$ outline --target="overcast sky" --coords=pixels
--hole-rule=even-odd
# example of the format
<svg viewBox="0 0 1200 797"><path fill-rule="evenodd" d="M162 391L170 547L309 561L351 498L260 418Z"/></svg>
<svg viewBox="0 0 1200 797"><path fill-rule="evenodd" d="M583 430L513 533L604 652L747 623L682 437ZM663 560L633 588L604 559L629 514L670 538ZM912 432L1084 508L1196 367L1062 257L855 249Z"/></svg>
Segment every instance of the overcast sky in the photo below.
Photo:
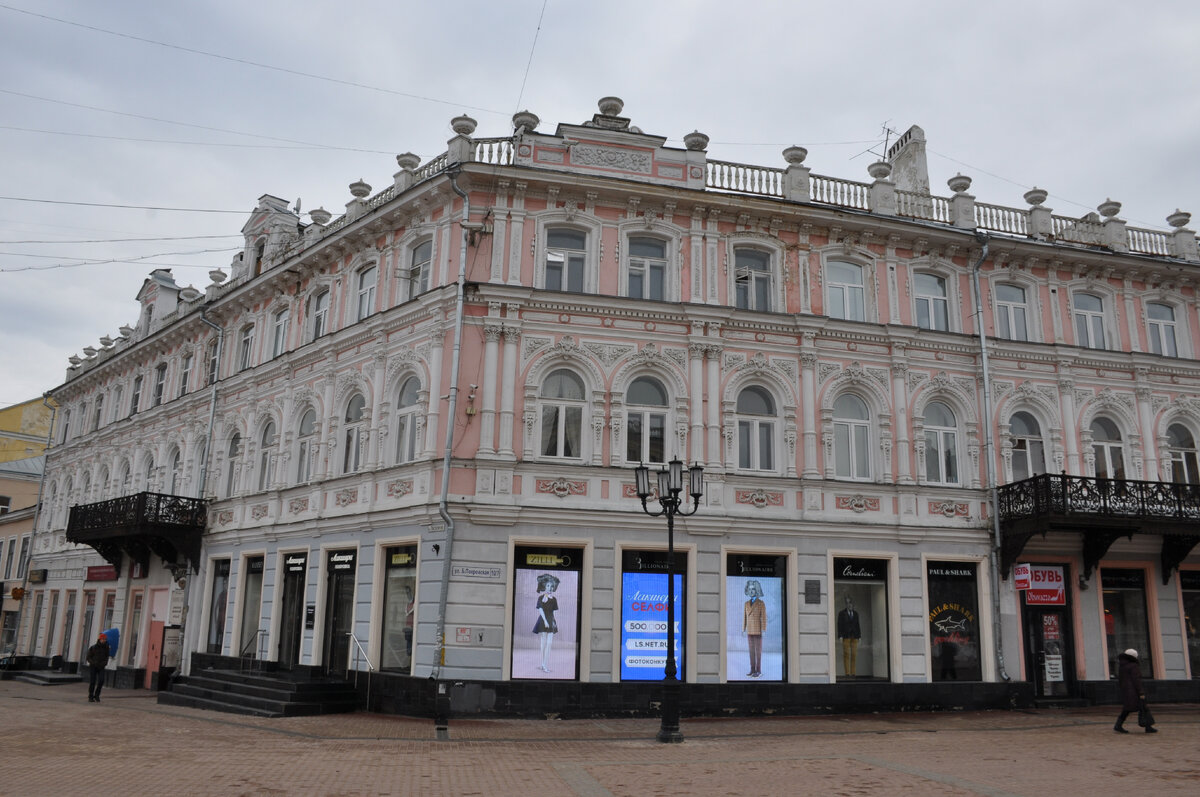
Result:
<svg viewBox="0 0 1200 797"><path fill-rule="evenodd" d="M226 266L242 242L238 232L260 195L268 193L340 215L350 197L347 185L362 177L376 193L391 183L397 153L413 151L425 160L444 151L451 117L465 111L479 121L477 137L507 136L513 111L527 108L542 117L544 130L590 119L601 96L620 95L634 124L677 145L694 128L710 135L709 157L782 167L781 148L803 144L815 173L867 181L866 167L882 149L884 125L901 132L916 123L927 132L932 191L948 196L945 181L959 171L971 177L978 200L1023 208L1022 194L1034 184L1051 192L1046 205L1063 215L1082 215L1110 196L1130 225L1161 229L1176 206L1200 216L1200 5L1193 0L1142 3L1066 0L997 3L708 0L583 3L569 0L287 2L120 0L0 0L0 406L33 398L63 382L68 357L138 318L135 296L150 269L171 267L178 283L205 287L209 269Z"/></svg>

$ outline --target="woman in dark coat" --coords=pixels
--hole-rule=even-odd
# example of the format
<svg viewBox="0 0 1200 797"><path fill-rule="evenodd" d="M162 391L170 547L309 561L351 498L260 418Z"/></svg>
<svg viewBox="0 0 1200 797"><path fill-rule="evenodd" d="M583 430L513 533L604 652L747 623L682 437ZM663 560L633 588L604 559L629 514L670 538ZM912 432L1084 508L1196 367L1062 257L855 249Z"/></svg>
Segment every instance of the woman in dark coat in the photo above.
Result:
<svg viewBox="0 0 1200 797"><path fill-rule="evenodd" d="M1137 651L1131 648L1118 655L1118 672L1119 688L1122 700L1122 710L1114 726L1114 731L1120 733L1129 733L1123 727L1124 722L1130 713L1138 712L1145 702L1145 697ZM1157 733L1156 729L1151 726L1145 728L1145 733Z"/></svg>

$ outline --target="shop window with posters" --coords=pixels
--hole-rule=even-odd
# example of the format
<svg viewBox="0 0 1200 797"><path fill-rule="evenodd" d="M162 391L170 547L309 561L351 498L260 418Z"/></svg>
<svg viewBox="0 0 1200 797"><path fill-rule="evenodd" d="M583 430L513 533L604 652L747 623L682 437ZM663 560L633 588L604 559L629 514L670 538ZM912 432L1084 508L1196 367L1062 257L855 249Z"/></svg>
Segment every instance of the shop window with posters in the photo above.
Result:
<svg viewBox="0 0 1200 797"><path fill-rule="evenodd" d="M1200 679L1200 570L1179 570L1179 576L1182 596L1187 648L1191 679Z"/></svg>
<svg viewBox="0 0 1200 797"><path fill-rule="evenodd" d="M580 578L582 570L583 549L573 548L517 546L514 551L514 569L512 611L511 678L516 679L547 679L570 680L579 678Z"/></svg>
<svg viewBox="0 0 1200 797"><path fill-rule="evenodd" d="M382 633L381 670L407 672L411 671L416 607L417 545L388 546L384 552L385 582Z"/></svg>
<svg viewBox="0 0 1200 797"><path fill-rule="evenodd" d="M647 680L654 681L663 680L666 661L668 582L667 552L627 550L622 552L620 637L620 676L623 681ZM676 551L673 573L675 598L675 626L673 636L679 682L687 681L683 642L685 638L687 554Z"/></svg>
<svg viewBox="0 0 1200 797"><path fill-rule="evenodd" d="M787 666L786 657L787 617L786 556L727 554L725 585L726 636L725 638L726 681L786 681Z"/></svg>
<svg viewBox="0 0 1200 797"><path fill-rule="evenodd" d="M888 562L883 559L836 557L834 561L834 610L836 614L835 628L837 643L835 670L838 680L887 680L889 676L889 646L887 582Z"/></svg>
<svg viewBox="0 0 1200 797"><path fill-rule="evenodd" d="M1145 590L1145 571L1138 569L1105 568L1101 569L1101 585L1103 593L1104 618L1110 679L1118 676L1118 655L1128 648L1136 649L1143 678L1153 678L1153 664L1150 645L1149 628Z"/></svg>
<svg viewBox="0 0 1200 797"><path fill-rule="evenodd" d="M972 681L982 680L978 607L977 564L968 562L930 561L926 563L929 604L930 658L933 681L961 680Z"/></svg>

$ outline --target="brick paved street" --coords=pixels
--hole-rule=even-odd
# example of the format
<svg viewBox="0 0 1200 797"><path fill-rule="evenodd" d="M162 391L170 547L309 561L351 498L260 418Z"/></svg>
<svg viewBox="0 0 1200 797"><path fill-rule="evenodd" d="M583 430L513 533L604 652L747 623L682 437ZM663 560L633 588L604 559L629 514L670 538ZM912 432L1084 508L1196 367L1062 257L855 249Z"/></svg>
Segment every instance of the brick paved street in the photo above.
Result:
<svg viewBox="0 0 1200 797"><path fill-rule="evenodd" d="M153 693L108 689L99 705L88 704L85 685L46 686L0 681L0 795L29 795L518 795L522 797L703 795L1088 795L1194 795L1200 792L1200 706L1156 706L1161 733L1120 736L1111 731L1114 712L1109 707L1073 710L846 716L814 718L684 719L685 744L670 747L653 742L657 720L582 720L574 721L452 720L450 741L436 741L431 721L363 714L268 720L156 705Z"/></svg>

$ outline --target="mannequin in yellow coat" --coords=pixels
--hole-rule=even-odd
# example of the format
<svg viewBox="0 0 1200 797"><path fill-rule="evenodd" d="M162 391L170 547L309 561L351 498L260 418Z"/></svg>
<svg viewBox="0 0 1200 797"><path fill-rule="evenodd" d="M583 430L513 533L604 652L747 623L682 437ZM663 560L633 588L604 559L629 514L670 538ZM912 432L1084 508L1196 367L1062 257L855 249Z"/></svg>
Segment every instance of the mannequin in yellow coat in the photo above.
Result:
<svg viewBox="0 0 1200 797"><path fill-rule="evenodd" d="M746 674L750 677L761 677L762 636L767 627L767 614L761 585L758 580L747 580L744 591L749 598L744 605L743 633L747 635L750 663L750 671Z"/></svg>

